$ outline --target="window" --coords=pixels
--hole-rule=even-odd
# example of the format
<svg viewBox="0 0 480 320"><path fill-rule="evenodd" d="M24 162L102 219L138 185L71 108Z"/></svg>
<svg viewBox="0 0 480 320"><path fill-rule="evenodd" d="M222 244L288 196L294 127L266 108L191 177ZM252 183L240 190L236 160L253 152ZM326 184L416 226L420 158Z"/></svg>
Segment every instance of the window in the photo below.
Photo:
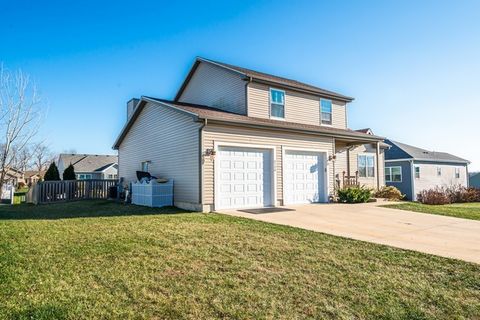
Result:
<svg viewBox="0 0 480 320"><path fill-rule="evenodd" d="M358 158L358 166L359 176L362 177L373 177L375 176L374 171L374 156L364 155L359 155Z"/></svg>
<svg viewBox="0 0 480 320"><path fill-rule="evenodd" d="M90 174L79 174L78 177L79 180L87 180L92 179L92 175Z"/></svg>
<svg viewBox="0 0 480 320"><path fill-rule="evenodd" d="M460 168L455 168L455 178L458 179L460 178Z"/></svg>
<svg viewBox="0 0 480 320"><path fill-rule="evenodd" d="M141 168L143 172L148 172L149 169L149 165L150 161L145 161L141 163Z"/></svg>
<svg viewBox="0 0 480 320"><path fill-rule="evenodd" d="M420 179L420 168L419 166L415 166L415 177L416 179Z"/></svg>
<svg viewBox="0 0 480 320"><path fill-rule="evenodd" d="M437 176L441 176L442 175L442 171L441 167L437 167Z"/></svg>
<svg viewBox="0 0 480 320"><path fill-rule="evenodd" d="M270 113L271 117L276 118L284 119L285 117L285 92L281 90L274 89L270 89L270 109L271 107Z"/></svg>
<svg viewBox="0 0 480 320"><path fill-rule="evenodd" d="M386 167L385 170L385 181L388 182L402 182L402 168L399 166L395 166L397 167Z"/></svg>
<svg viewBox="0 0 480 320"><path fill-rule="evenodd" d="M115 174L108 174L108 179L117 179L117 175Z"/></svg>
<svg viewBox="0 0 480 320"><path fill-rule="evenodd" d="M320 99L321 113L321 124L327 125L331 125L332 123L332 101L330 100L324 99Z"/></svg>

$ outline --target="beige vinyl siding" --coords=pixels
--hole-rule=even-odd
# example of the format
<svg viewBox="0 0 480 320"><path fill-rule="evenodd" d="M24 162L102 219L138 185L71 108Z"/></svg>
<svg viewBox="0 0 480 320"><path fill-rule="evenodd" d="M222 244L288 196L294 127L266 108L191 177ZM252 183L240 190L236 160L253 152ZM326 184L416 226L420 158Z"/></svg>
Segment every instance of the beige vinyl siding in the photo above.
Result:
<svg viewBox="0 0 480 320"><path fill-rule="evenodd" d="M209 106L234 113L246 115L245 90L246 82L243 80L241 75L235 72L227 70L206 62L201 62L194 73L179 99L180 102L184 102Z"/></svg>
<svg viewBox="0 0 480 320"><path fill-rule="evenodd" d="M191 116L175 110L148 102L132 126L119 147L119 177L123 177L127 183L136 181L136 171L141 169L141 162L150 160L149 169L150 173L154 176L174 179L175 202L199 203L199 162L198 158L199 136L199 123L194 122Z"/></svg>
<svg viewBox="0 0 480 320"><path fill-rule="evenodd" d="M282 148L294 148L315 149L325 151L330 155L333 153L333 139L329 137L316 136L312 135L282 132L274 130L255 129L221 125L217 124L209 124L204 130L203 147L205 152L206 149L213 149L215 141L249 145L253 145L272 146L276 147L275 161L276 185L276 191L277 201L281 204L283 200L282 153ZM210 205L214 205L214 160L205 157L204 166L204 204ZM329 161L328 166L329 173L328 177L329 185L329 194L333 193L333 170Z"/></svg>
<svg viewBox="0 0 480 320"><path fill-rule="evenodd" d="M374 156L375 160L374 164L375 166L375 177L359 177L359 183L367 187L373 188L377 188L377 174L380 174L380 187L385 186L384 167L384 150L380 148L380 159L379 163L381 167L377 168L376 155L376 149L375 145L361 145L351 149L350 152L350 175L353 177L358 169L358 155L365 154ZM337 144L336 149L337 149L336 156L335 167L335 171L338 175L337 179L342 180L344 170L347 176L348 174L348 170L346 145Z"/></svg>
<svg viewBox="0 0 480 320"><path fill-rule="evenodd" d="M248 103L248 115L252 117L265 118L270 118L270 107L269 102L270 88L280 89L285 91L285 121L314 125L320 125L320 97L313 95L275 87L253 82L248 85L247 91ZM346 106L345 102L336 101L332 101L332 126L338 128L344 129L347 127Z"/></svg>
<svg viewBox="0 0 480 320"><path fill-rule="evenodd" d="M415 162L413 167L420 166L420 179L414 177L414 194L416 195L423 190L431 189L437 187L446 187L459 185L467 187L467 171L465 165L442 164L422 163ZM455 168L459 168L460 178L455 178ZM437 168L441 168L442 175L440 176L437 175ZM391 165L395 162L391 162L390 165Z"/></svg>

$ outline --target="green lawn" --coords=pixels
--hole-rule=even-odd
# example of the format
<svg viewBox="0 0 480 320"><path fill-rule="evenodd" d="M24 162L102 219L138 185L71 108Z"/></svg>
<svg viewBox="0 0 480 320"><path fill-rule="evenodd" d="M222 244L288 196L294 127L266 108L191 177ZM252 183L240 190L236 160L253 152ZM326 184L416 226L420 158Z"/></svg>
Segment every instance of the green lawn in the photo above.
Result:
<svg viewBox="0 0 480 320"><path fill-rule="evenodd" d="M178 319L232 318L239 319L269 318L274 319L317 318L354 319L475 319L480 317L480 265L341 238L294 228L216 214L179 213L173 209L150 209L98 201L42 206L0 206L0 319L123 319L127 318Z"/></svg>
<svg viewBox="0 0 480 320"><path fill-rule="evenodd" d="M465 203L442 205L427 205L419 203L413 202L405 202L405 203L386 205L384 207L406 210L418 212L449 216L468 219L480 220L480 203Z"/></svg>

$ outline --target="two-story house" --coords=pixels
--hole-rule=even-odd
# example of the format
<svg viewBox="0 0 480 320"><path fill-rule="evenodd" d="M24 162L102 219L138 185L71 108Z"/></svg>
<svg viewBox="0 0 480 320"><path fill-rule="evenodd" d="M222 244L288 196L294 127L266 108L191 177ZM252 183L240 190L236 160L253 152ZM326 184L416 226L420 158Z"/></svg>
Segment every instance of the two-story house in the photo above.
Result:
<svg viewBox="0 0 480 320"><path fill-rule="evenodd" d="M357 183L374 188L384 185L384 147L383 138L370 134L347 129L347 105L353 98L296 81L198 57L174 99L168 100L146 97L130 100L127 104L127 121L113 147L119 151L119 175L126 183L136 181L136 171L149 171L152 175L174 179L174 204L182 208L202 211L273 206L317 202L328 202L335 194L336 188Z"/></svg>

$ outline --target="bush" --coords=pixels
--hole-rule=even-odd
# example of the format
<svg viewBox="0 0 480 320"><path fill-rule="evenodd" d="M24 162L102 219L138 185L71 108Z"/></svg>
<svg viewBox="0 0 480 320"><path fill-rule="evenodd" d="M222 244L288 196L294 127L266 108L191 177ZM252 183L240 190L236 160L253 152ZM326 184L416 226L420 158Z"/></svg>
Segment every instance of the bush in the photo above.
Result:
<svg viewBox="0 0 480 320"><path fill-rule="evenodd" d="M480 202L480 189L479 189L471 187L466 189L463 195L462 202Z"/></svg>
<svg viewBox="0 0 480 320"><path fill-rule="evenodd" d="M46 181L59 181L60 179L59 172L55 162L52 162L49 167L45 174L44 179Z"/></svg>
<svg viewBox="0 0 480 320"><path fill-rule="evenodd" d="M472 188L468 188L458 185L447 187L437 187L433 189L425 190L419 193L417 197L418 201L424 204L432 204L432 205L453 203L480 202L480 189Z"/></svg>
<svg viewBox="0 0 480 320"><path fill-rule="evenodd" d="M76 176L74 168L75 167L71 164L64 170L63 175L63 180L76 180Z"/></svg>
<svg viewBox="0 0 480 320"><path fill-rule="evenodd" d="M339 202L346 203L362 203L367 202L371 199L372 195L372 193L371 189L366 188L362 186L363 187L350 187L341 189L337 191L338 197Z"/></svg>
<svg viewBox="0 0 480 320"><path fill-rule="evenodd" d="M449 194L445 188L437 187L435 188L421 191L417 196L417 200L420 202L424 204L433 205L442 205L451 203L450 199Z"/></svg>
<svg viewBox="0 0 480 320"><path fill-rule="evenodd" d="M376 192L374 196L378 198L384 198L390 200L400 200L404 199L405 195L402 194L396 187L392 186L385 186Z"/></svg>

